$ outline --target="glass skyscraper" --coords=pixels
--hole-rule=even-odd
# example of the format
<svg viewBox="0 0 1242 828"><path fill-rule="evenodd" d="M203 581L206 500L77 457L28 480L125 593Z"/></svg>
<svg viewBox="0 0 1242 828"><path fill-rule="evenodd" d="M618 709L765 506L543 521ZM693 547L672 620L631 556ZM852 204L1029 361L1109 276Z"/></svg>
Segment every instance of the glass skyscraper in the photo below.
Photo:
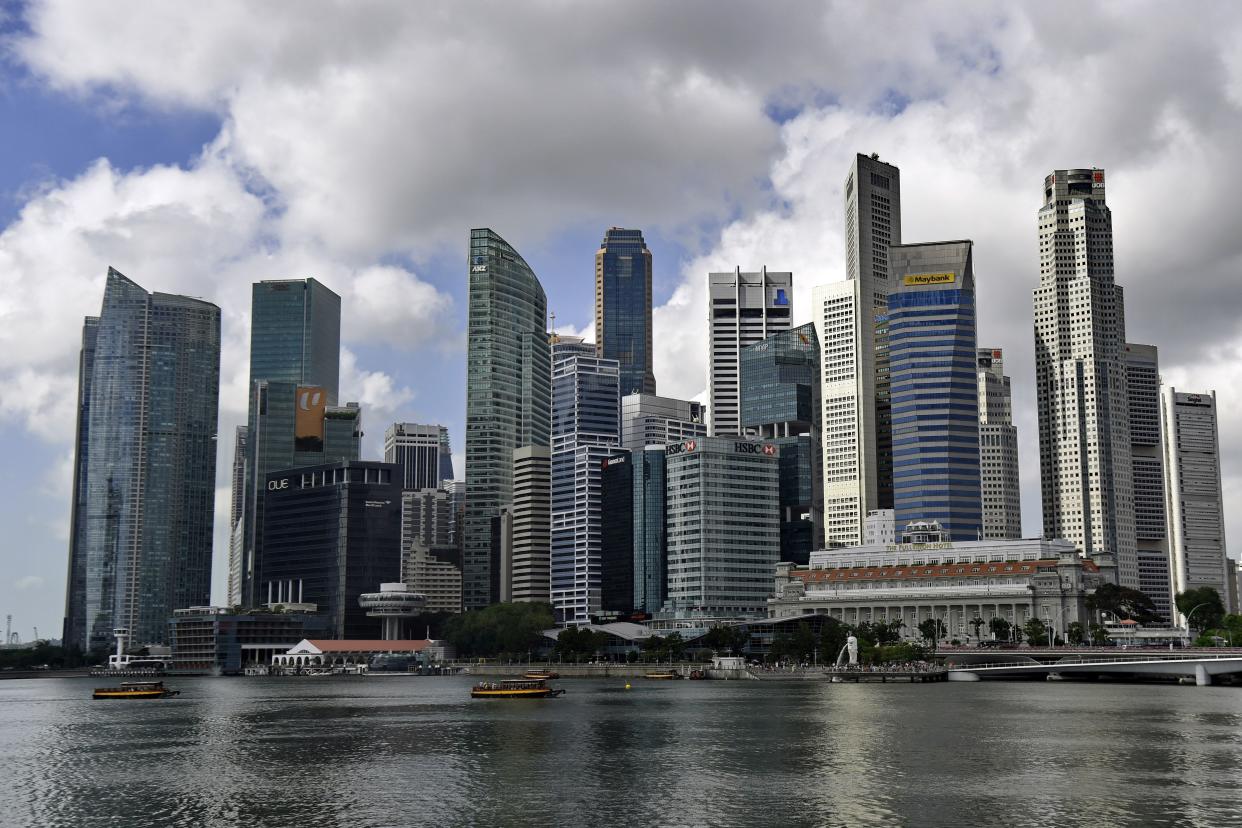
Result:
<svg viewBox="0 0 1242 828"><path fill-rule="evenodd" d="M533 271L512 246L490 229L473 229L470 236L466 430L466 491L463 560L463 604L466 609L481 608L499 599L499 549L493 549L493 521L513 500L513 449L531 445L550 445L550 356L546 322L546 295Z"/></svg>
<svg viewBox="0 0 1242 828"><path fill-rule="evenodd" d="M128 629L133 644L164 643L173 609L206 603L210 597L220 353L220 312L217 306L197 299L148 291L109 267L101 315L85 321L81 362L78 436L65 636L67 645L95 649L111 647L114 627Z"/></svg>
<svg viewBox="0 0 1242 828"><path fill-rule="evenodd" d="M635 393L656 394L656 384L653 369L652 308L652 257L640 230L613 227L606 231L602 244L596 255L596 291L595 318L598 356L616 361L620 364L621 396Z"/></svg>
<svg viewBox="0 0 1242 828"><path fill-rule="evenodd" d="M888 303L888 332L891 385L894 505L897 534L911 521L937 521L952 541L973 541L982 539L982 500L980 462L975 295L970 240L891 246L889 250L894 280Z"/></svg>

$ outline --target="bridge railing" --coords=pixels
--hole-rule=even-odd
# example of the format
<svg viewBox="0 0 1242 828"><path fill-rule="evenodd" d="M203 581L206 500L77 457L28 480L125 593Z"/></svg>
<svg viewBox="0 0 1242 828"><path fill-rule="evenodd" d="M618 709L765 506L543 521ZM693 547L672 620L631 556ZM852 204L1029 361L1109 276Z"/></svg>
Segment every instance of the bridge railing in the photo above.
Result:
<svg viewBox="0 0 1242 828"><path fill-rule="evenodd" d="M1117 665L1160 662L1173 662L1218 661L1223 660L1242 661L1242 655L1205 655L1193 657L1143 656L1112 659L1094 659L1082 656L1072 659L1066 659L1056 662L984 662L946 665L946 669L952 671L967 671L981 669L1004 669L1024 668L1033 670L1042 669L1053 671L1059 666L1078 665Z"/></svg>

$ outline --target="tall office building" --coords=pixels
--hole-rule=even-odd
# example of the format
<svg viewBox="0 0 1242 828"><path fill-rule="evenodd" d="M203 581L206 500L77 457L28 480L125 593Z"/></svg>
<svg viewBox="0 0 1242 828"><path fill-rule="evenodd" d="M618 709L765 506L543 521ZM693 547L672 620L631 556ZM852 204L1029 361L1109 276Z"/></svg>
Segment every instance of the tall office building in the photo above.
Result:
<svg viewBox="0 0 1242 828"><path fill-rule="evenodd" d="M640 449L646 446L682 441L708 435L702 403L656 396L649 394L628 394L621 397L621 436L622 446L627 449Z"/></svg>
<svg viewBox="0 0 1242 828"><path fill-rule="evenodd" d="M980 462L975 291L970 240L889 246L893 286L888 302L888 341L891 383L894 510L898 535L912 521L936 521L953 541L981 540L983 528Z"/></svg>
<svg viewBox="0 0 1242 828"><path fill-rule="evenodd" d="M196 299L148 291L109 267L100 317L85 321L80 369L78 441L71 532L69 600L66 609L67 643L90 650L111 647L114 627L127 629L133 645L166 642L168 621L176 608L205 604L210 598L220 346L220 310L215 305Z"/></svg>
<svg viewBox="0 0 1242 828"><path fill-rule="evenodd" d="M860 369L869 375L859 382L863 389L873 395L873 402L864 417L862 454L874 460L876 482L876 509L893 508L893 479L887 326L887 295L896 288L889 252L890 246L901 243L900 171L896 166L880 161L877 154L857 154L851 166L844 187L844 203L847 279L858 281L858 297L863 315L859 328L861 364Z"/></svg>
<svg viewBox="0 0 1242 828"><path fill-rule="evenodd" d="M76 416L76 427L71 509L69 533L70 541L66 587L66 601L62 632L62 643L67 651L85 649L87 628L85 611L87 560L86 545L87 469L90 453L89 411L95 350L100 320L96 317L85 317L79 359L79 385Z"/></svg>
<svg viewBox="0 0 1242 828"><path fill-rule="evenodd" d="M590 614L600 609L600 505L602 462L619 448L619 370L617 362L596 357L594 345L575 337L555 337L552 346L551 599L559 624L587 623Z"/></svg>
<svg viewBox="0 0 1242 828"><path fill-rule="evenodd" d="M1172 622L1173 612L1169 564L1168 523L1166 516L1165 480L1161 426L1160 379L1157 347L1149 345L1126 343L1123 356L1126 378L1134 504L1134 523L1139 589L1150 597L1165 622Z"/></svg>
<svg viewBox="0 0 1242 828"><path fill-rule="evenodd" d="M874 324L874 310L871 302L864 302L861 280L853 279L814 287L812 292L814 321L821 346L821 406L823 490L825 544L829 547L851 547L863 544L865 517L878 508L878 473L874 446L875 386L874 351L869 344Z"/></svg>
<svg viewBox="0 0 1242 828"><path fill-rule="evenodd" d="M779 502L779 461L774 443L712 436L666 447L667 598L661 613L675 615L702 615L711 617L763 615L774 587L780 549Z"/></svg>
<svg viewBox="0 0 1242 828"><path fill-rule="evenodd" d="M458 504L460 497L454 494L453 485L461 486L450 482L437 488L401 492L401 578L409 590L426 596L426 612L461 612L461 550L455 541L460 521ZM399 470L397 480L402 479L403 471Z"/></svg>
<svg viewBox="0 0 1242 828"><path fill-rule="evenodd" d="M602 529L601 566L602 610L607 611L653 615L660 610L665 599L666 538L665 515L666 493L666 466L665 445L654 445L639 449L625 450L605 460L602 481L601 525Z"/></svg>
<svg viewBox="0 0 1242 828"><path fill-rule="evenodd" d="M634 469L630 451L622 451L602 461L601 488L601 610L606 613L630 614L635 609L635 597L633 479Z"/></svg>
<svg viewBox="0 0 1242 828"><path fill-rule="evenodd" d="M1233 575L1228 571L1220 464L1216 392L1186 393L1166 385L1162 391L1161 421L1163 433L1172 589L1175 594L1202 587L1214 588L1225 603L1229 594L1226 579Z"/></svg>
<svg viewBox="0 0 1242 828"><path fill-rule="evenodd" d="M499 600L498 549L493 549L493 520L513 499L513 451L522 446L550 446L550 359L546 320L546 295L536 276L514 248L490 229L473 229L470 239L466 433L466 491L463 556L463 600L466 610L482 607Z"/></svg>
<svg viewBox="0 0 1242 828"><path fill-rule="evenodd" d="M631 451L633 471L633 522L632 535L633 541L634 609L652 616L662 608L666 595L667 539L666 526L666 446L649 446Z"/></svg>
<svg viewBox="0 0 1242 828"><path fill-rule="evenodd" d="M550 574L551 536L551 449L546 446L523 446L513 452L514 473L512 513L512 558L510 570L509 600L520 602L549 602L551 597Z"/></svg>
<svg viewBox="0 0 1242 828"><path fill-rule="evenodd" d="M656 394L656 383L653 370L652 310L652 258L640 230L613 227L607 230L595 258L596 289L595 294L595 328L597 340L597 357L618 361L620 368L620 385L622 396L634 393Z"/></svg>
<svg viewBox="0 0 1242 828"><path fill-rule="evenodd" d="M246 426L237 426L235 430L234 452L231 477L230 526L227 592L227 602L230 607L242 604L242 589L245 530L244 532L246 466L248 454L248 430Z"/></svg>
<svg viewBox="0 0 1242 828"><path fill-rule="evenodd" d="M820 349L814 324L808 324L778 333L743 349L741 355L741 425L744 433L771 441L777 446L780 460L779 495L781 538L781 560L805 565L812 551L824 548L822 475Z"/></svg>
<svg viewBox="0 0 1242 828"><path fill-rule="evenodd" d="M337 402L339 375L340 328L340 297L315 279L261 281L252 286L249 394L241 543L235 553L231 548L230 570L241 571L241 603L254 607L262 601L255 582L263 540L263 488L269 471L359 457L356 446L333 446L334 451L324 452L324 416Z"/></svg>
<svg viewBox="0 0 1242 828"><path fill-rule="evenodd" d="M396 465L369 461L348 461L269 472L264 484L264 544L258 581L265 604L316 604L319 612L327 617L329 633L334 638L377 639L380 633L381 619L369 616L358 600L362 594L376 591L379 584L399 581L402 574L401 526L401 489Z"/></svg>
<svg viewBox="0 0 1242 828"><path fill-rule="evenodd" d="M447 427L439 425L424 425L409 423L394 423L385 431L384 448L384 461L402 466L402 489L413 491L438 487L445 480L453 480L453 472L450 441Z"/></svg>
<svg viewBox="0 0 1242 828"><path fill-rule="evenodd" d="M1040 285L1034 292L1036 374L1044 537L1069 539L1085 556L1111 552L1117 560L1120 586L1139 589L1125 368L1122 359L1125 340L1123 290L1114 282L1111 214L1105 200L1104 170L1096 169L1055 170L1044 182L1044 204L1037 213L1041 258Z"/></svg>
<svg viewBox="0 0 1242 828"><path fill-rule="evenodd" d="M787 272L768 272L765 266L759 273L742 273L738 267L733 273L709 273L708 318L710 337L708 347L709 385L712 435L721 436L741 434L740 415L740 357L742 349L792 326L792 274Z"/></svg>
<svg viewBox="0 0 1242 828"><path fill-rule="evenodd" d="M998 348L979 348L977 354L977 368L981 481L983 504L983 539L1020 539L1022 535L1017 435L1012 420L1011 379L1004 373L1003 350Z"/></svg>

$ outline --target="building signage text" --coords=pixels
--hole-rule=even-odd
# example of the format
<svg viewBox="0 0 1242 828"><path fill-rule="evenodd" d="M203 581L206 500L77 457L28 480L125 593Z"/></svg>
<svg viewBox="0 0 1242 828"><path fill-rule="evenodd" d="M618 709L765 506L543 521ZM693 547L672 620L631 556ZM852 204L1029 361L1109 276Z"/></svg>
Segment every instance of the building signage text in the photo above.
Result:
<svg viewBox="0 0 1242 828"><path fill-rule="evenodd" d="M940 284L951 284L956 281L956 277L954 273L924 273L904 276L903 284L907 286L933 285Z"/></svg>

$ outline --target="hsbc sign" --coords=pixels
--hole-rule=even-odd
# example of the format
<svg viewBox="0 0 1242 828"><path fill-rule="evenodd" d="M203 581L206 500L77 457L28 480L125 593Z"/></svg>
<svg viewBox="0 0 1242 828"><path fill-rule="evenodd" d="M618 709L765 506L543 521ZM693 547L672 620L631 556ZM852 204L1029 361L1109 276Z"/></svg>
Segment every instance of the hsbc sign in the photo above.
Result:
<svg viewBox="0 0 1242 828"><path fill-rule="evenodd" d="M748 454L761 454L767 456L776 456L776 446L773 444L761 444L745 442L736 442L734 449L735 453Z"/></svg>

